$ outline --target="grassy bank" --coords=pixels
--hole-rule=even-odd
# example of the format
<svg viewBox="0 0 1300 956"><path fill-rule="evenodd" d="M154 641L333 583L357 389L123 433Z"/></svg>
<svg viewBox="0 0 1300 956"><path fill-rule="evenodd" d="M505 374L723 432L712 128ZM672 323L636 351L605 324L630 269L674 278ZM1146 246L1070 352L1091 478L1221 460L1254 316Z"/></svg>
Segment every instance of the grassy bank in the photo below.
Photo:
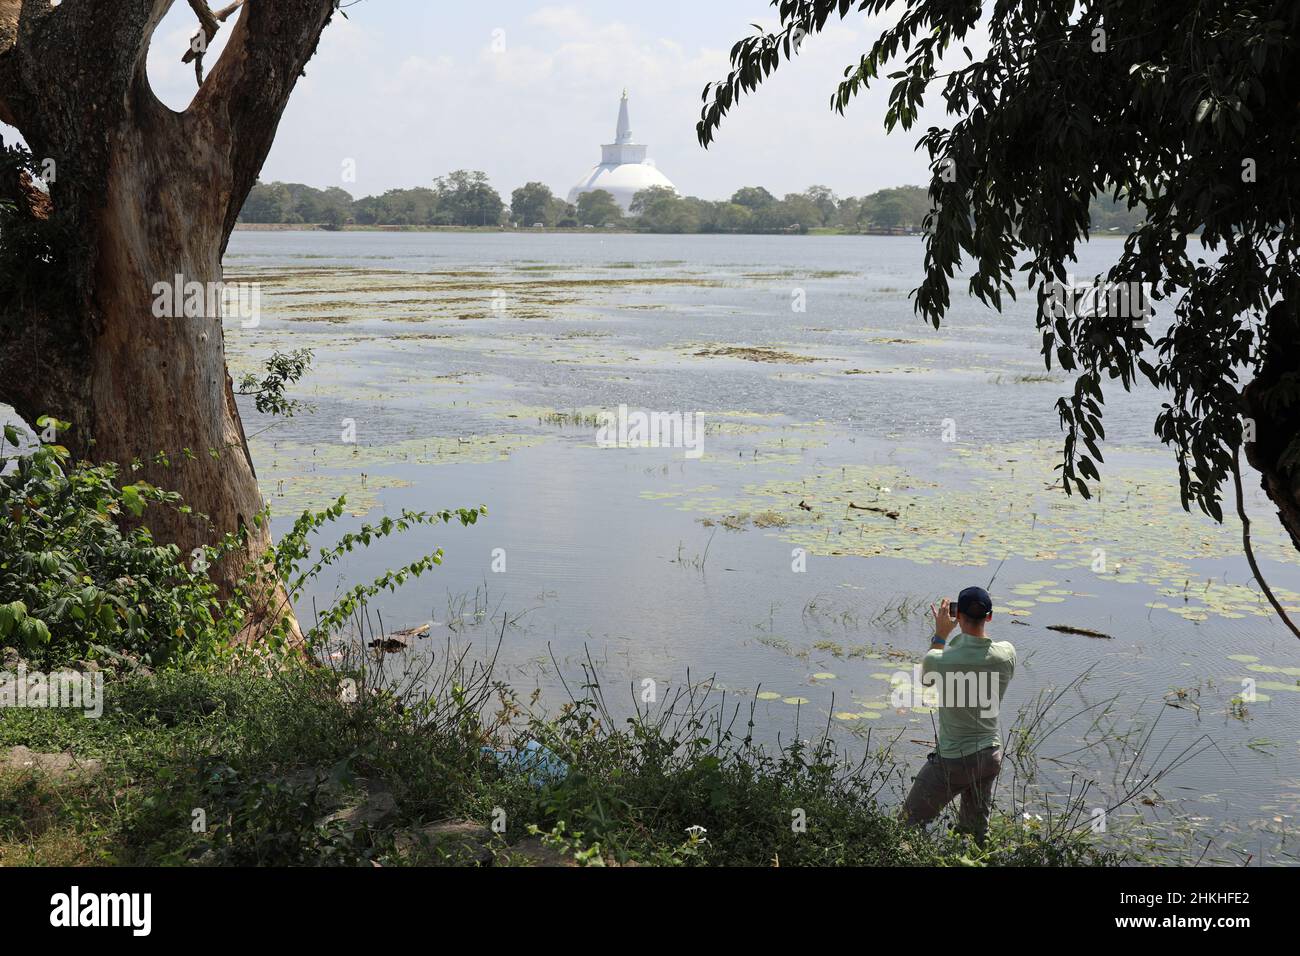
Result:
<svg viewBox="0 0 1300 956"><path fill-rule="evenodd" d="M367 672L289 664L278 669L188 670L114 674L106 685L104 715L92 720L68 710L11 710L0 721L0 753L18 744L45 753L68 752L93 763L65 776L14 767L0 773L0 864L397 865L409 864L896 865L1096 864L1110 860L1081 837L1049 836L1001 821L984 849L939 828L929 834L904 830L879 795L899 769L883 756L850 766L824 736L770 753L751 741L752 710L728 708L702 692L682 694L662 708L617 725L594 684L553 718L537 715L486 671L444 653L420 682L428 691L399 694L370 684ZM501 750L537 740L564 766L560 773L501 759L484 747Z"/></svg>

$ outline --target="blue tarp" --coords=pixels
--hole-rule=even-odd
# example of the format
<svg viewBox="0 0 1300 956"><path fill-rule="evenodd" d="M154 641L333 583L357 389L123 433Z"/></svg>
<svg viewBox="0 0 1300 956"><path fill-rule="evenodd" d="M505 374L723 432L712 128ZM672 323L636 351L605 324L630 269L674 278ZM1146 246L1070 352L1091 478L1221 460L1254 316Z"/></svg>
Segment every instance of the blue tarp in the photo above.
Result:
<svg viewBox="0 0 1300 956"><path fill-rule="evenodd" d="M568 772L568 767L557 755L536 741L528 741L523 748L512 748L505 750L498 750L486 746L482 748L483 752L492 755L502 767L528 773L530 783L537 788L564 779Z"/></svg>

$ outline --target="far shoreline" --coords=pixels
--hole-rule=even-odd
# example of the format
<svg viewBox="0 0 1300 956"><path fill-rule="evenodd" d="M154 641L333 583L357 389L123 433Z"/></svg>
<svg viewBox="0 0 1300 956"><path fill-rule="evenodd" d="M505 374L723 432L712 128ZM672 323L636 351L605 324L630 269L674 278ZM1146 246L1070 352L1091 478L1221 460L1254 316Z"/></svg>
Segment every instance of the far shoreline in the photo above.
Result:
<svg viewBox="0 0 1300 956"><path fill-rule="evenodd" d="M430 233L607 235L709 236L806 237L860 237L921 238L925 233L914 231L909 232L874 230L851 231L837 228L819 227L801 231L761 232L660 232L627 228L547 227L531 227L420 225L374 225L350 224L339 226L311 223L251 223L237 222L234 228L235 232L275 232ZM1093 234L1088 239L1109 238L1127 238L1127 233L1106 231Z"/></svg>
<svg viewBox="0 0 1300 956"><path fill-rule="evenodd" d="M613 228L597 227L526 227L431 225L375 225L349 224L340 226L312 223L252 223L236 222L235 231L254 232L324 232L455 233L512 234L641 235L792 236L877 236L901 238L914 238L922 236L921 232L853 231L823 227L800 231L760 232L659 232L621 227Z"/></svg>

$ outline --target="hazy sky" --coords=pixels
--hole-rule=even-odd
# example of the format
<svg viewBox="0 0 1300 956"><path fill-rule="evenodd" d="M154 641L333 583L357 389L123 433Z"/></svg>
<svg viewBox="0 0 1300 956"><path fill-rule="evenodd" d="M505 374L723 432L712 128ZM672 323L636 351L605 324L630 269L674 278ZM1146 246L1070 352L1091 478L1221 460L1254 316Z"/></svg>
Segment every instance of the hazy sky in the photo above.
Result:
<svg viewBox="0 0 1300 956"><path fill-rule="evenodd" d="M888 81L839 118L828 103L845 66L854 63L876 32L860 14L805 42L803 56L783 68L723 126L720 141L706 151L697 145L694 129L704 84L726 74L728 49L756 23L774 27L777 18L766 0L578 0L556 3L510 0L474 4L402 0L361 0L332 22L290 101L261 178L345 188L356 196L429 183L434 177L457 168L484 169L503 195L527 180L542 180L563 196L599 160L601 144L612 140L621 90L630 90L634 138L650 146L650 157L683 193L721 199L742 185L761 184L779 195L819 183L847 196L928 180L923 156L913 150L921 130L943 118L933 107L916 130L885 135L882 121ZM149 59L150 81L164 103L181 110L196 87L192 69L179 63L195 21L186 4L178 2L155 36ZM355 160L356 182L342 180L344 160Z"/></svg>

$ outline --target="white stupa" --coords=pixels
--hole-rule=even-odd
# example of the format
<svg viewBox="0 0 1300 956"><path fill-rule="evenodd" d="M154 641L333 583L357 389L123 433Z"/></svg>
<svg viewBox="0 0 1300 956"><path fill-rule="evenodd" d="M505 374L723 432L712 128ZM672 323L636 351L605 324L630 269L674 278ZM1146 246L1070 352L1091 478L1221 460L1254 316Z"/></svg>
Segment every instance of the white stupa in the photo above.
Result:
<svg viewBox="0 0 1300 956"><path fill-rule="evenodd" d="M676 191L674 184L656 168L652 161L646 161L647 146L633 143L628 104L628 95L625 89L621 101L615 143L602 146L602 161L568 195L568 202L576 203L581 194L597 190L603 190L611 193L626 214L629 210L636 193L655 186L666 187Z"/></svg>

